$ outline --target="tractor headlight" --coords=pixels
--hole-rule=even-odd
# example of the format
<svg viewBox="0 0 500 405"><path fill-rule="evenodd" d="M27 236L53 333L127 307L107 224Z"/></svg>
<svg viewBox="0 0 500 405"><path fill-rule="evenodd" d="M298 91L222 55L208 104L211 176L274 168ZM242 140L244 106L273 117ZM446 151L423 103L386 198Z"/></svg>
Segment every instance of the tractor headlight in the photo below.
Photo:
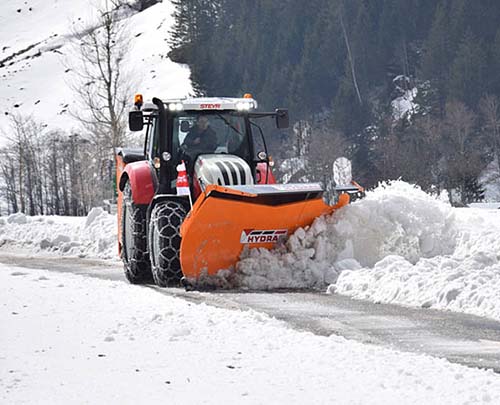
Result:
<svg viewBox="0 0 500 405"><path fill-rule="evenodd" d="M169 110L172 111L182 111L183 109L183 104L181 103L170 103L168 106Z"/></svg>
<svg viewBox="0 0 500 405"><path fill-rule="evenodd" d="M240 111L247 111L254 107L252 102L240 102L236 104L236 109Z"/></svg>

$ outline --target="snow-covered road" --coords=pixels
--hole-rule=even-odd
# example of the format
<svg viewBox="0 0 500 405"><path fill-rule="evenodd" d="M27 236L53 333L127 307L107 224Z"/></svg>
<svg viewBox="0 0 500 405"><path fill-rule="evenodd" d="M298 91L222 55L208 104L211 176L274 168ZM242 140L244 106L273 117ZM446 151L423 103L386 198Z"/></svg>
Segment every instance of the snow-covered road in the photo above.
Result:
<svg viewBox="0 0 500 405"><path fill-rule="evenodd" d="M492 369L500 374L500 322L482 317L472 315L428 309L417 309L387 304L373 305L370 301L356 300L337 294L327 294L316 291L299 291L249 292L233 291L187 292L179 288L158 288L154 286L147 286L160 293L172 297L180 298L198 304L207 304L214 307L239 311L254 310L285 322L289 326L295 329L323 336L337 335L364 343L369 343L404 351L431 355L469 366ZM70 273L103 280L126 282L122 272L122 265L117 262L72 258L57 258L45 256L32 256L9 254L0 250L0 263L21 266L25 268L48 269L55 272Z"/></svg>
<svg viewBox="0 0 500 405"><path fill-rule="evenodd" d="M33 270L2 265L0 269L0 294L2 298L0 309L0 403L68 404L73 403L109 404L146 403L191 404L214 403L288 404L319 403L356 404L457 404L498 403L500 399L500 378L492 372L469 368L431 357L363 344L336 336L325 337L288 328L286 324L254 311L229 310L204 304L196 305L185 300L161 294L153 289L85 276L45 270Z"/></svg>

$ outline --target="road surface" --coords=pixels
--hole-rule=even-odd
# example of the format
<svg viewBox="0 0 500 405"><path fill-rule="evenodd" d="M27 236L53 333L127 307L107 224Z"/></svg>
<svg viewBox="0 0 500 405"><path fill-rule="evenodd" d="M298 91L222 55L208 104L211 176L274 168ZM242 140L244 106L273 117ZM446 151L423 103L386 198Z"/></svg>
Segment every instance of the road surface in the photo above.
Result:
<svg viewBox="0 0 500 405"><path fill-rule="evenodd" d="M136 288L150 288L159 293L177 297L198 303L203 303L227 309L260 311L283 321L294 328L325 336L334 334L362 342L393 348L397 350L429 354L433 356L445 358L450 361L474 367L491 368L500 374L500 322L471 315L427 309L418 309L386 304L375 304L370 302L352 299L344 296L316 291L290 291L256 292L235 291L187 292L180 288L159 288L155 286L139 286ZM0 252L0 262L16 266L77 274L102 279L126 282L122 269L122 265L118 262L62 257L41 257Z"/></svg>

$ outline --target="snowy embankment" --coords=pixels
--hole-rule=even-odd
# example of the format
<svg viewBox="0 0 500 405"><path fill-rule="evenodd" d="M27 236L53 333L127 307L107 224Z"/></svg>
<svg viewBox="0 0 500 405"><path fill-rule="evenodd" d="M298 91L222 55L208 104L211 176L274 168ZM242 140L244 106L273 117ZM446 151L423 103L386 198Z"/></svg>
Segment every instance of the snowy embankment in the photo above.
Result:
<svg viewBox="0 0 500 405"><path fill-rule="evenodd" d="M0 403L70 404L75 403L107 404L168 403L172 404L267 403L293 404L316 403L361 404L500 404L500 380L493 372L468 368L428 356L399 352L346 340L336 336L322 337L284 327L283 323L252 311L242 312L215 308L204 304L196 305L152 290L117 282L41 270L11 268L1 265L0 270L0 325L9 325L0 332Z"/></svg>
<svg viewBox="0 0 500 405"><path fill-rule="evenodd" d="M237 276L229 279L240 288L257 289L292 288L316 288L373 301L423 307L429 307L469 313L500 320L500 210L458 209L404 182L394 182L367 193L366 199L358 201L328 217L319 218L306 230L300 229L290 237L286 245L275 251L253 250L246 252L237 266ZM26 248L34 251L86 257L117 258L116 218L96 208L87 218L25 217L21 213L0 221L0 243L4 249Z"/></svg>
<svg viewBox="0 0 500 405"><path fill-rule="evenodd" d="M70 217L42 216L30 217L20 213L14 214L7 217L0 218L0 246L5 250L14 251L19 249L28 250L33 253L52 253L62 255L106 259L118 259L117 238L116 234L117 220L115 215L110 215L100 208L93 208L87 217Z"/></svg>
<svg viewBox="0 0 500 405"><path fill-rule="evenodd" d="M367 299L377 302L395 303L420 307L429 307L464 312L500 320L500 210L464 209L452 209L445 205L438 207L436 202L428 201L427 210L435 212L437 222L425 222L430 216L415 216L414 220L426 227L426 233L418 236L418 244L422 249L428 242L428 235L432 235L433 248L438 249L431 253L422 251L420 255L403 254L397 251L380 258L373 266L359 261L363 267L342 272L337 282L330 290L358 298ZM411 234L416 225L412 221L401 229L405 235ZM416 212L410 207L402 207L410 217ZM401 245L411 245L411 241L402 239Z"/></svg>

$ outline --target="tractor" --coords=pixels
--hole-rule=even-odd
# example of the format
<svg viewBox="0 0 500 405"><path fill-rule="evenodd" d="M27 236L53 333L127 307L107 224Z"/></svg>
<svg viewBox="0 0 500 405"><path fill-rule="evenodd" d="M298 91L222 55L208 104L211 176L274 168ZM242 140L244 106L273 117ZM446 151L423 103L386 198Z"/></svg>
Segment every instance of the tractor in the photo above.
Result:
<svg viewBox="0 0 500 405"><path fill-rule="evenodd" d="M144 147L140 149L119 148L116 152L118 196L118 229L119 249L127 279L132 283L154 283L159 286L196 285L202 278L216 276L220 270L233 270L244 248L272 248L283 241L298 228L309 225L317 216L335 211L349 202L349 193L358 193L361 189L356 185L344 185L336 206L329 206L322 201L323 189L319 183L294 184L276 184L263 132L257 121L265 116L274 119L277 129L286 129L289 124L288 110L283 109L267 112L257 112L257 101L247 93L243 98L192 98L163 100L153 98L151 103L144 103L141 95L136 95L133 110L129 112L129 129L145 133Z"/></svg>

